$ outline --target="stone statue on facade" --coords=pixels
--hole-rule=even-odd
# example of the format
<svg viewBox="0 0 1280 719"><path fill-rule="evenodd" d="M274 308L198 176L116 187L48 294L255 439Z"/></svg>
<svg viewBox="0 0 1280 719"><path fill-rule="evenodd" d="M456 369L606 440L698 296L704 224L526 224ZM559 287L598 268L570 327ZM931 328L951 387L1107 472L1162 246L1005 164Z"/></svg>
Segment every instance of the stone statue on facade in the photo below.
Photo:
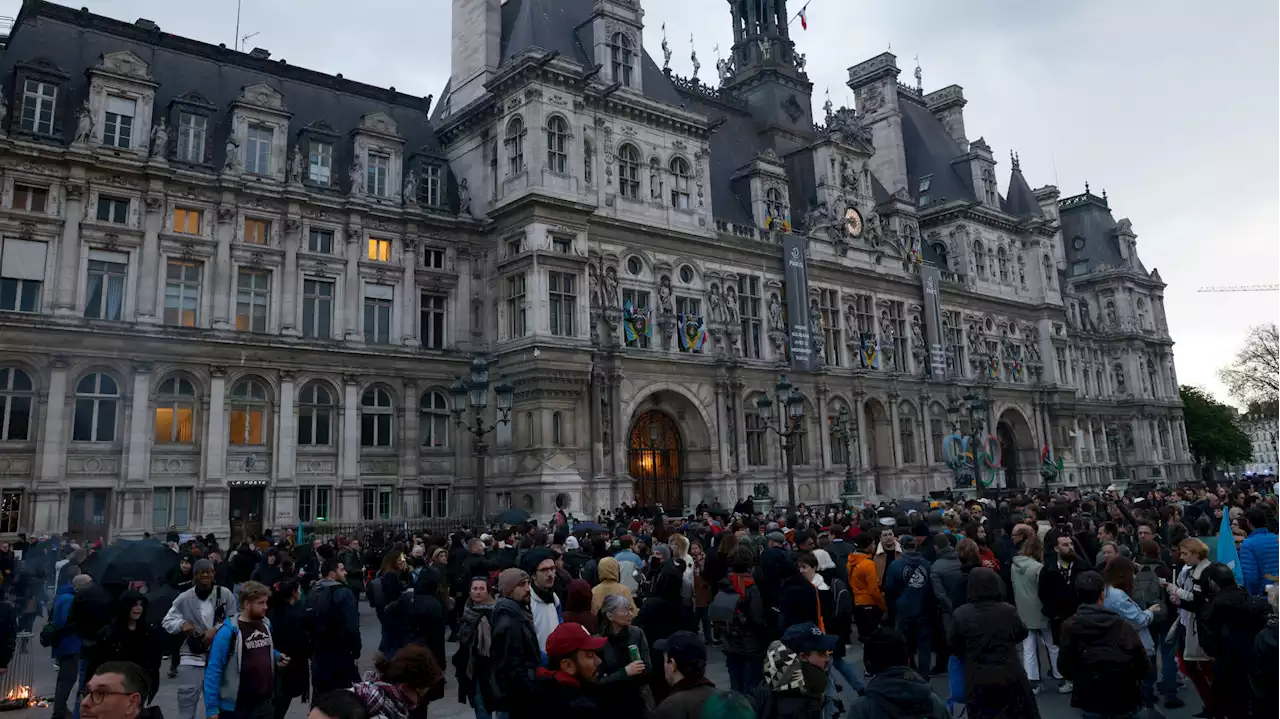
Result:
<svg viewBox="0 0 1280 719"><path fill-rule="evenodd" d="M471 196L467 179L463 178L458 182L459 206L459 213L465 215L470 215L472 211L471 206Z"/></svg>
<svg viewBox="0 0 1280 719"><path fill-rule="evenodd" d="M736 289L731 283L725 287L725 309L726 321L732 325L736 325L740 322L739 303Z"/></svg>
<svg viewBox="0 0 1280 719"><path fill-rule="evenodd" d="M226 141L224 150L225 154L225 159L224 163L225 169L233 171L237 169L239 162L239 144L232 131L228 136Z"/></svg>
<svg viewBox="0 0 1280 719"><path fill-rule="evenodd" d="M864 220L864 229L863 236L869 245L873 247L879 247L883 236L883 230L880 218L878 214L875 210L871 210L867 214Z"/></svg>
<svg viewBox="0 0 1280 719"><path fill-rule="evenodd" d="M816 303L812 303L809 310L810 326L811 347L820 364L825 364L825 334L823 330L823 323L821 313Z"/></svg>
<svg viewBox="0 0 1280 719"><path fill-rule="evenodd" d="M807 60L804 53L795 53L795 66L796 70L802 73L805 71Z"/></svg>
<svg viewBox="0 0 1280 719"><path fill-rule="evenodd" d="M417 203L417 192L418 188L417 184L418 180L417 173L412 167L405 171L405 176L402 188L402 199L405 205L413 205Z"/></svg>
<svg viewBox="0 0 1280 719"><path fill-rule="evenodd" d="M768 305L769 319L769 328L772 330L785 331L782 308L779 296L775 293L770 296Z"/></svg>
<svg viewBox="0 0 1280 719"><path fill-rule="evenodd" d="M658 305L659 313L663 315L670 315L674 314L673 296L670 280L668 276L664 275L659 279L658 298Z"/></svg>
<svg viewBox="0 0 1280 719"><path fill-rule="evenodd" d="M665 22L663 25L663 36L661 44L662 53L664 58L664 62L663 69L665 70L669 69L672 52L669 46L665 33Z"/></svg>
<svg viewBox="0 0 1280 719"><path fill-rule="evenodd" d="M166 154L169 137L169 132L166 119L162 116L159 123L152 128L150 142L150 156L156 158L163 158Z"/></svg>
<svg viewBox="0 0 1280 719"><path fill-rule="evenodd" d="M856 193L858 190L858 179L857 172L853 165L847 158L842 158L840 166L840 171L841 187Z"/></svg>
<svg viewBox="0 0 1280 719"><path fill-rule="evenodd" d="M365 186L364 177L365 173L363 164L358 157L353 160L349 171L350 187L350 192L351 196L359 197L363 195L365 191Z"/></svg>
<svg viewBox="0 0 1280 719"><path fill-rule="evenodd" d="M615 308L619 306L618 290L619 282L616 268L611 265L605 268L602 280L602 305L607 308Z"/></svg>
<svg viewBox="0 0 1280 719"><path fill-rule="evenodd" d="M926 362L928 354L924 332L924 328L919 315L913 315L910 326L912 347L912 355L918 372L923 373L926 369Z"/></svg>
<svg viewBox="0 0 1280 719"><path fill-rule="evenodd" d="M294 150L291 156L287 172L287 178L288 182L295 183L301 182L302 174L303 158L300 146L295 145Z"/></svg>
<svg viewBox="0 0 1280 719"><path fill-rule="evenodd" d="M717 72L722 84L731 79L733 74L733 69L732 60L728 58L717 60L716 64Z"/></svg>
<svg viewBox="0 0 1280 719"><path fill-rule="evenodd" d="M77 111L77 127L73 142L75 144L88 145L92 137L93 127L94 123L91 110L88 101L85 101Z"/></svg>
<svg viewBox="0 0 1280 719"><path fill-rule="evenodd" d="M0 88L0 134L4 133L6 129L5 122L8 112L8 105L6 93L4 92L3 88Z"/></svg>
<svg viewBox="0 0 1280 719"><path fill-rule="evenodd" d="M854 304L846 305L844 317L845 325L846 343L851 345L855 343L859 335Z"/></svg>
<svg viewBox="0 0 1280 719"><path fill-rule="evenodd" d="M766 61L772 59L772 47L771 43L761 38L758 42L758 44L761 56L761 59Z"/></svg>

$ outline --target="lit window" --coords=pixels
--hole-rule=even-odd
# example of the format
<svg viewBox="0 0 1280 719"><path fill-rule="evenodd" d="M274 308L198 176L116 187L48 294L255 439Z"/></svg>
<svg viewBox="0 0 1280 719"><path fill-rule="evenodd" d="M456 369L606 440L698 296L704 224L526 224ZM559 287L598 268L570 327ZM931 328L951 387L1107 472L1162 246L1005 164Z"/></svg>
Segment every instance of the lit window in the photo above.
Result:
<svg viewBox="0 0 1280 719"><path fill-rule="evenodd" d="M24 87L23 104L20 125L21 129L38 134L52 134L54 125L54 112L57 90L54 84L27 79Z"/></svg>
<svg viewBox="0 0 1280 719"><path fill-rule="evenodd" d="M251 244L267 244L269 233L269 222L264 220L246 218L244 224L244 242Z"/></svg>
<svg viewBox="0 0 1280 719"><path fill-rule="evenodd" d="M368 163L366 171L366 190L367 194L378 197L386 197L388 193L388 185L390 157L384 154L369 152L368 157Z"/></svg>
<svg viewBox="0 0 1280 719"><path fill-rule="evenodd" d="M181 208L175 208L173 216L173 232L177 233L197 235L201 233L202 219L202 211L198 210Z"/></svg>
<svg viewBox="0 0 1280 719"><path fill-rule="evenodd" d="M271 174L271 148L273 140L273 128L265 125L253 124L248 127L245 161L245 170L250 173L265 175Z"/></svg>
<svg viewBox="0 0 1280 719"><path fill-rule="evenodd" d="M137 101L109 95L106 99L103 127L103 144L110 147L129 148L131 143L132 129Z"/></svg>
<svg viewBox="0 0 1280 719"><path fill-rule="evenodd" d="M162 382L157 389L155 416L155 441L160 444L192 444L194 440L195 389L191 382L184 377L171 377Z"/></svg>
<svg viewBox="0 0 1280 719"><path fill-rule="evenodd" d="M391 257L391 242L388 240L369 238L367 245L367 259L371 261L385 262L389 262Z"/></svg>
<svg viewBox="0 0 1280 719"><path fill-rule="evenodd" d="M181 113L179 119L178 141L176 151L178 160L194 163L201 163L205 160L207 129L207 117L188 113Z"/></svg>
<svg viewBox="0 0 1280 719"><path fill-rule="evenodd" d="M266 426L267 392L258 380L242 380L233 387L231 394L229 440L232 445L256 446L265 444Z"/></svg>

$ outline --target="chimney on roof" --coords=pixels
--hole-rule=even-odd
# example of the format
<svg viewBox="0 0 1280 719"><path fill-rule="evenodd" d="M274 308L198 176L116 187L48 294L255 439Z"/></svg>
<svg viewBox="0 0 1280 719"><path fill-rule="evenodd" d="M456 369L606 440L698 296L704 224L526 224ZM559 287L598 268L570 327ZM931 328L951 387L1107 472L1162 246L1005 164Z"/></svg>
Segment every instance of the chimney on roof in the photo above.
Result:
<svg viewBox="0 0 1280 719"><path fill-rule="evenodd" d="M452 0L452 41L450 93L453 106L459 108L484 95L487 91L484 86L494 75L500 63L500 42L502 31L502 2L498 0Z"/></svg>
<svg viewBox="0 0 1280 719"><path fill-rule="evenodd" d="M269 58L271 53L267 50L259 47L255 47L250 51L249 55L255 58L264 59L264 60Z"/></svg>
<svg viewBox="0 0 1280 719"><path fill-rule="evenodd" d="M144 18L140 18L135 21L135 26L146 30L159 31L159 26L154 21Z"/></svg>

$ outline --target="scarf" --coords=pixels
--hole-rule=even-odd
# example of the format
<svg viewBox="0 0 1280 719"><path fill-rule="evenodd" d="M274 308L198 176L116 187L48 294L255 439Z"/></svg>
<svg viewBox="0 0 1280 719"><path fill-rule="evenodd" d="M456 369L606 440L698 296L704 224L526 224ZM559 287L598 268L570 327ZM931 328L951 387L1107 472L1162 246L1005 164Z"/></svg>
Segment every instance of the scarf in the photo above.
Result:
<svg viewBox="0 0 1280 719"><path fill-rule="evenodd" d="M543 590L535 585L530 587L541 601L554 606L556 602L556 596L553 589Z"/></svg>
<svg viewBox="0 0 1280 719"><path fill-rule="evenodd" d="M731 573L729 576L730 583L734 591L744 598L746 593L747 589L755 584L754 578L748 574L743 574Z"/></svg>

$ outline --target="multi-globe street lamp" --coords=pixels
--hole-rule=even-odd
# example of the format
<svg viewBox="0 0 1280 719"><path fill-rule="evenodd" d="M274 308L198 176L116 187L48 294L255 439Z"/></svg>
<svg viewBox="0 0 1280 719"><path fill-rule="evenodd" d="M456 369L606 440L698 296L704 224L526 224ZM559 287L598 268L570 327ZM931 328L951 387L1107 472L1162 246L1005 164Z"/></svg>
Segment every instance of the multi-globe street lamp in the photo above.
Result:
<svg viewBox="0 0 1280 719"><path fill-rule="evenodd" d="M773 401L766 395L762 395L756 402L758 414L767 428L777 434L781 440L786 462L786 469L788 488L788 508L793 510L797 507L794 471L794 451L797 441L802 437L804 424L804 400L799 390L792 385L785 374L781 374L776 389L780 409L777 427L772 424Z"/></svg>
<svg viewBox="0 0 1280 719"><path fill-rule="evenodd" d="M486 518L487 493L484 464L488 446L484 439L487 434L494 432L499 425L509 425L515 387L506 379L493 387L497 400L498 417L495 422L486 426L483 412L487 408L490 387L489 376L489 361L477 355L471 361L469 378L459 378L449 387L452 400L451 406L456 426L466 429L473 437L472 452L476 460L476 496L475 505L478 519L483 522ZM463 419L464 411L469 404L471 417L469 421Z"/></svg>

